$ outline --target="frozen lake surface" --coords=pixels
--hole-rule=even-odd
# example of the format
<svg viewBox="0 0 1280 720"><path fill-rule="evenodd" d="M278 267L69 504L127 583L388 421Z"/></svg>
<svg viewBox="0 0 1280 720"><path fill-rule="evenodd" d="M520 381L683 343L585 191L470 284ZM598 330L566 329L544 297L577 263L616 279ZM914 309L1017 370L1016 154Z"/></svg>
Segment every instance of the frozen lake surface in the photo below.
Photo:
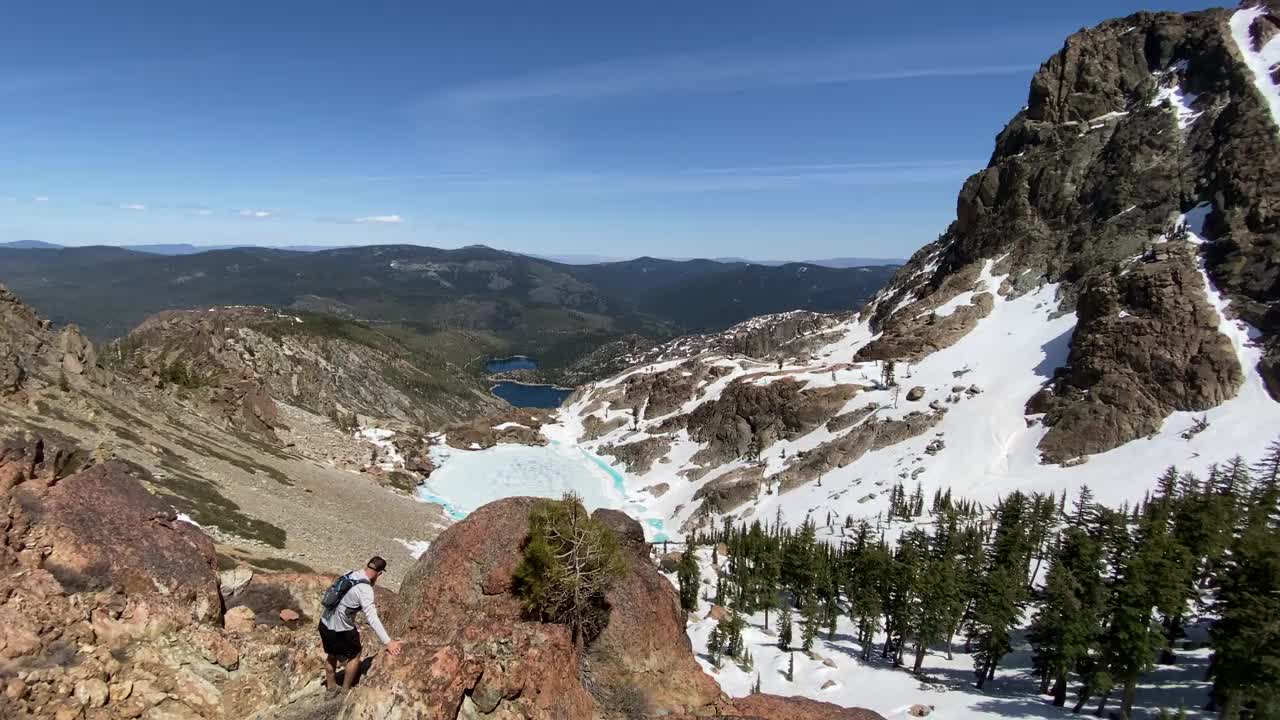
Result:
<svg viewBox="0 0 1280 720"><path fill-rule="evenodd" d="M649 539L659 541L666 539L661 518L644 517L644 506L628 500L623 476L602 460L577 447L553 443L547 446L499 445L481 452L437 447L431 453L440 465L418 491L422 500L443 505L450 516L459 519L486 503L508 496L529 496L558 498L568 491L579 493L587 509L611 508L625 511L640 519Z"/></svg>

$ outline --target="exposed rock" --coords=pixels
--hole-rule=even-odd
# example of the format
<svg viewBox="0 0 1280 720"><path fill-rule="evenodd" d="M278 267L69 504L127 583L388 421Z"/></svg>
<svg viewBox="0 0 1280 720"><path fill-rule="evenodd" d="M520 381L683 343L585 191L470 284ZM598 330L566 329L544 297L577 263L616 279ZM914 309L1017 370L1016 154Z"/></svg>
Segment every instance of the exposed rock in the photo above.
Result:
<svg viewBox="0 0 1280 720"><path fill-rule="evenodd" d="M659 498L666 494L670 489L670 484L663 482L643 488L643 491L648 492L656 498Z"/></svg>
<svg viewBox="0 0 1280 720"><path fill-rule="evenodd" d="M827 422L826 429L830 432L835 433L857 424L867 417L874 413L879 408L874 404L870 404L849 412L838 415Z"/></svg>
<svg viewBox="0 0 1280 720"><path fill-rule="evenodd" d="M224 626L228 631L237 632L245 632L253 630L255 626L256 615L252 609L246 606L238 606L227 611L224 620Z"/></svg>
<svg viewBox="0 0 1280 720"><path fill-rule="evenodd" d="M706 619L712 619L718 621L724 620L730 616L730 612L725 608L716 604L712 604L709 610L705 616Z"/></svg>
<svg viewBox="0 0 1280 720"><path fill-rule="evenodd" d="M906 401L918 401L925 395L925 388L922 386L914 386L906 393Z"/></svg>
<svg viewBox="0 0 1280 720"><path fill-rule="evenodd" d="M663 572L669 573L673 573L677 571L680 562L683 556L683 552L677 551L663 554L659 559L659 566Z"/></svg>
<svg viewBox="0 0 1280 720"><path fill-rule="evenodd" d="M214 549L207 536L189 524L177 521L169 505L145 490L139 479L145 474L139 467L113 460L58 481L56 485L46 490L26 482L15 489L16 498L37 518L33 530L40 543L51 548L43 565L69 587L83 589L118 586L134 597L157 593L171 601L189 605L192 620L216 621L222 612Z"/></svg>
<svg viewBox="0 0 1280 720"><path fill-rule="evenodd" d="M536 446L546 445L548 441L540 430L549 418L547 411L530 409L513 409L504 412L450 425L445 428L446 441L450 447L461 449L489 448L500 443Z"/></svg>
<svg viewBox="0 0 1280 720"><path fill-rule="evenodd" d="M727 512L755 498L760 491L764 476L764 466L750 466L733 470L709 481L703 485L695 492L694 499L703 501L704 506L721 513Z"/></svg>
<svg viewBox="0 0 1280 720"><path fill-rule="evenodd" d="M784 378L762 386L742 379L727 387L718 399L704 403L689 414L687 422L690 438L707 445L692 458L695 463L713 466L747 455L754 450L763 451L779 440L793 438L807 433L829 421L861 389L855 385L840 385L803 390L803 383L791 378Z"/></svg>
<svg viewBox="0 0 1280 720"><path fill-rule="evenodd" d="M324 417L335 410L423 425L442 424L503 407L478 378L458 368L407 347L387 335L371 333L358 324L335 318L297 318L263 307L236 306L210 309L165 311L147 318L107 355L122 370L154 385L184 390L234 426L273 441L279 420L273 411L275 401L286 402Z"/></svg>
<svg viewBox="0 0 1280 720"><path fill-rule="evenodd" d="M597 439L627 425L630 421L625 417L617 417L605 422L595 415L587 415L583 421L584 433L579 440L581 442Z"/></svg>
<svg viewBox="0 0 1280 720"><path fill-rule="evenodd" d="M1235 395L1243 380L1243 373L1230 341L1219 332L1217 313L1206 301L1204 283L1188 257L1174 256L1167 260L1142 264L1120 278L1099 278L1083 291L1077 307L1079 320L1066 367L1059 369L1049 395L1038 396L1030 412L1045 412L1043 423L1051 428L1039 445L1047 460L1054 462L1104 451L1157 431L1170 412L1208 410Z"/></svg>
<svg viewBox="0 0 1280 720"><path fill-rule="evenodd" d="M658 436L619 445L602 445L597 452L602 455L609 455L624 463L628 472L637 475L648 473L654 462L668 454L672 445L671 437Z"/></svg>
<svg viewBox="0 0 1280 720"><path fill-rule="evenodd" d="M220 590L223 597L230 597L238 593L251 581L254 576L253 570L250 566L241 564L231 569L222 571L219 575Z"/></svg>
<svg viewBox="0 0 1280 720"><path fill-rule="evenodd" d="M824 705L775 698L757 709L739 710L736 702L724 702L716 684L695 663L674 588L648 560L638 522L621 517L600 518L623 536L628 570L608 593L609 620L599 637L584 650L573 643L565 626L527 621L512 590L512 576L528 526L528 514L535 498L507 498L483 507L443 532L406 579L389 622L391 633L408 641L404 652L395 663L376 663L367 678L348 698L339 717L349 720L383 718L394 709L401 717L448 718L483 716L537 719L603 717L621 693L646 707L652 715L674 717L726 710L731 714L771 718L818 717L801 713L823 709L834 718L876 718Z"/></svg>

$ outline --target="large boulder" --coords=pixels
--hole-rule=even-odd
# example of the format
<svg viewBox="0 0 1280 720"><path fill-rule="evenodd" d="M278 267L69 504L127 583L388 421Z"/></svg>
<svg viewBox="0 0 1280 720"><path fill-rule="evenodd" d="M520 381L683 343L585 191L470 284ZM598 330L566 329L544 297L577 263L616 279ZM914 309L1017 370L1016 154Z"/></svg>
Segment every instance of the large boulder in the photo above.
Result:
<svg viewBox="0 0 1280 720"><path fill-rule="evenodd" d="M37 483L22 483L12 491L31 519L31 534L25 539L26 546L43 548L43 566L65 586L76 591L119 588L128 596L160 595L167 601L189 607L192 620L217 622L221 617L222 609L214 547L206 535L192 524L178 521L171 506L146 490L142 483L143 469L122 461L111 461L58 480L49 488Z"/></svg>
<svg viewBox="0 0 1280 720"><path fill-rule="evenodd" d="M350 695L337 715L340 720L499 718L503 720L728 715L772 719L829 717L841 720L874 720L878 715L809 701L770 697L736 701L728 699L695 662L675 588L651 565L639 523L615 511L599 511L594 515L617 535L628 569L608 593L609 621L599 636L584 648L575 643L565 626L528 620L511 588L535 498L506 498L482 507L441 534L403 582L397 602L387 614L390 634L406 643L402 656L377 662L361 685Z"/></svg>

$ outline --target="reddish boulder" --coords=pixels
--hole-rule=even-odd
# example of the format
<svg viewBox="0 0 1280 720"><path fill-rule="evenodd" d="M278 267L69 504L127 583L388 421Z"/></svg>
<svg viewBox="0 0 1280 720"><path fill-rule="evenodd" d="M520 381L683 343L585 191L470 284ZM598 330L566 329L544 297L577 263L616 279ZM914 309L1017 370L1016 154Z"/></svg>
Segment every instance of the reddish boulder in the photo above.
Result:
<svg viewBox="0 0 1280 720"><path fill-rule="evenodd" d="M509 592L534 498L509 498L481 508L440 535L401 584L398 610L388 613L390 635L407 643L401 657L375 663L368 678L353 692L342 716L345 720L383 719L392 708L402 717L455 720L466 704L466 712L490 713L504 704L503 717L544 718L591 718L593 701L579 679L579 652L565 626L525 620L519 599Z"/></svg>
<svg viewBox="0 0 1280 720"><path fill-rule="evenodd" d="M712 714L770 719L879 720L875 713L804 700L763 696L730 701L695 661L675 589L651 562L638 523L615 512L595 514L617 534L629 568L607 595L610 612L608 625L586 649L576 646L565 626L527 620L511 587L534 498L508 498L484 506L440 535L405 579L394 607L386 613L391 635L406 642L402 656L379 659L361 685L348 696L338 716L344 720L370 720L395 717L449 720L482 716L539 720L616 717L625 707L628 716L696 717Z"/></svg>
<svg viewBox="0 0 1280 720"><path fill-rule="evenodd" d="M160 596L169 604L190 606L191 620L218 621L222 612L214 547L206 535L192 525L176 521L176 514L165 501L147 491L139 479L144 470L122 461L111 461L57 481L50 489L35 483L23 483L12 492L33 519L32 534L26 545L49 548L43 566L71 591L117 587L130 597Z"/></svg>

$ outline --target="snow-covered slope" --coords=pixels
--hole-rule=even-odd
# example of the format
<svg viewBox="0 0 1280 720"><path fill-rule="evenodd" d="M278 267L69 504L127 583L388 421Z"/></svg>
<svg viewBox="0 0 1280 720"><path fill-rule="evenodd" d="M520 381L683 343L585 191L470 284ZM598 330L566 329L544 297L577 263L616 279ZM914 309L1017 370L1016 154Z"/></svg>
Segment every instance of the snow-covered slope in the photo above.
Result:
<svg viewBox="0 0 1280 720"><path fill-rule="evenodd" d="M673 434L671 449L646 472L623 471L628 492L651 513L666 517L669 529L686 526L701 513L698 490L744 468L764 467L761 492L729 512L741 519L772 519L779 510L788 522L798 523L807 516L870 517L887 510L887 489L899 480L912 489L919 482L928 497L935 488L951 489L955 495L988 502L1015 489L1059 493L1088 483L1100 501L1117 504L1142 497L1160 470L1171 463L1196 472L1237 452L1254 458L1280 433L1280 404L1270 398L1256 369L1261 350L1256 329L1230 317L1229 303L1211 284L1205 294L1247 375L1236 397L1203 413L1177 412L1167 417L1158 433L1086 459L1083 463L1046 464L1037 446L1047 430L1036 415L1026 413L1026 403L1065 362L1076 314L1059 310L1058 285L1046 284L1017 298L995 294L991 311L960 341L915 363L897 365L897 389L881 384L883 362L850 362L859 349L878 337L864 319L849 320L838 328L839 337L804 358L789 358L782 367L746 357L715 354L639 367L595 386L561 411L556 424L542 428L550 436L607 458L609 447L664 437L672 419L717 400L735 382L762 385L793 379L808 389L844 385L858 387L857 393L830 416L874 408L860 423L833 432L825 426L772 444L756 457L740 458L717 466L695 481L687 477L700 466L692 457L706 445L692 440L686 428ZM807 452L845 437L872 423L905 418L913 413L941 416L926 432L866 454L783 494L765 490L771 479ZM692 372L696 366L720 368L724 375L706 378L693 398L671 413L635 421L629 409L616 407L617 387L641 376ZM621 420L624 425L595 439L583 439L591 419L602 425ZM997 289L1006 278L991 275L988 261L974 291ZM1187 438L1182 437L1203 416L1209 427ZM1188 232L1188 245L1202 242L1198 225ZM920 399L907 400L909 388L924 388ZM660 496L648 489L664 485L669 486Z"/></svg>

